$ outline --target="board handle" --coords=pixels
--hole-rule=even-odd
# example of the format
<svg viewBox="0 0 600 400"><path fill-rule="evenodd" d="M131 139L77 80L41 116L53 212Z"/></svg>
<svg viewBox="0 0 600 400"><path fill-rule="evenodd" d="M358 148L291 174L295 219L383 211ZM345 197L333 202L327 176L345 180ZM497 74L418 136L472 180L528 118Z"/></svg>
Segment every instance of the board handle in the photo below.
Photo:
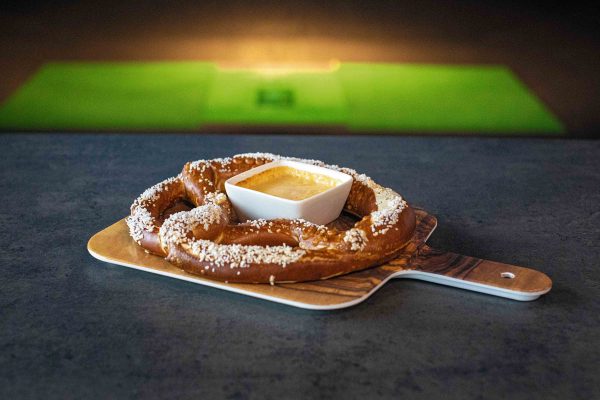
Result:
<svg viewBox="0 0 600 400"><path fill-rule="evenodd" d="M434 249L426 245L422 245L408 262L408 269L396 276L401 277L418 279L436 283L513 299L521 301L531 301L550 291L553 282L546 274L532 269L501 263Z"/></svg>

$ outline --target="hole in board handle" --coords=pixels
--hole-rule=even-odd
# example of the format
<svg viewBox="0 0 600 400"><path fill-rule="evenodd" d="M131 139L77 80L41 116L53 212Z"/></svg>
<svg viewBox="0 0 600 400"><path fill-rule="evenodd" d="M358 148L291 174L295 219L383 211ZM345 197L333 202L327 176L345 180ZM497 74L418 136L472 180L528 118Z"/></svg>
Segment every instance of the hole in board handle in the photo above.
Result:
<svg viewBox="0 0 600 400"><path fill-rule="evenodd" d="M503 278L508 279L513 279L515 278L515 274L510 272L503 272L499 275Z"/></svg>

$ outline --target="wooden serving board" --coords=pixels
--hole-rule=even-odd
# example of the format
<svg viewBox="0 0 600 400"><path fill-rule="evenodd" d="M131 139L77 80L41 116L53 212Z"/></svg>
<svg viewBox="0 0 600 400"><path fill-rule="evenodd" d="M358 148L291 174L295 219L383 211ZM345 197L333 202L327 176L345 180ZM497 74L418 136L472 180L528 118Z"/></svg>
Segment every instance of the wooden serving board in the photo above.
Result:
<svg viewBox="0 0 600 400"><path fill-rule="evenodd" d="M500 263L433 249L425 243L437 225L437 219L423 210L416 210L417 224L415 234L400 256L387 264L361 271L325 280L297 283L275 284L235 284L216 281L190 274L172 265L160 257L148 254L130 238L125 220L121 220L94 235L88 242L88 251L99 260L246 295L302 308L320 310L340 309L358 304L365 300L392 278L406 278L417 279L522 301L534 300L551 290L552 282L544 273L531 269Z"/></svg>

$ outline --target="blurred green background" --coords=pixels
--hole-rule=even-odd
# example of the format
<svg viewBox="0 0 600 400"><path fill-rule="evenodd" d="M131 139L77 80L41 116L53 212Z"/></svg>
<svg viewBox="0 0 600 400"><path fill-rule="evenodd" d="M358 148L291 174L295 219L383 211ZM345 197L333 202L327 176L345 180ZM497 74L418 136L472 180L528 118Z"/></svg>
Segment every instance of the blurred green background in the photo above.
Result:
<svg viewBox="0 0 600 400"><path fill-rule="evenodd" d="M525 85L507 67L490 65L451 65L368 63L332 63L313 68L283 66L261 67L223 67L211 62L92 62L46 63L0 107L0 128L23 130L75 130L108 131L148 130L175 131L201 131L219 126L264 128L283 127L333 127L351 133L445 133L508 135L529 134L560 135L564 133L563 125Z"/></svg>

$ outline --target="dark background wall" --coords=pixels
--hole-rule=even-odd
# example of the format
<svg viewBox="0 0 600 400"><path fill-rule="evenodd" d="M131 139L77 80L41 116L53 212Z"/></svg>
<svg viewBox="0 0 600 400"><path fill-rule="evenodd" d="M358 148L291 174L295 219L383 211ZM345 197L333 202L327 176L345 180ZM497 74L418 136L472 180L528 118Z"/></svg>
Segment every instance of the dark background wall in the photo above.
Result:
<svg viewBox="0 0 600 400"><path fill-rule="evenodd" d="M470 1L441 2L437 1L264 1L163 1L143 0L134 2L112 1L10 1L0 3L0 101L4 100L43 63L50 60L164 60L195 59L250 63L265 62L324 62L333 58L346 61L453 63L488 63L508 65L533 90L564 123L572 136L595 136L600 127L600 108L597 94L600 88L600 55L599 15L591 4L580 2L565 2L552 6L544 2L496 1L492 2Z"/></svg>

